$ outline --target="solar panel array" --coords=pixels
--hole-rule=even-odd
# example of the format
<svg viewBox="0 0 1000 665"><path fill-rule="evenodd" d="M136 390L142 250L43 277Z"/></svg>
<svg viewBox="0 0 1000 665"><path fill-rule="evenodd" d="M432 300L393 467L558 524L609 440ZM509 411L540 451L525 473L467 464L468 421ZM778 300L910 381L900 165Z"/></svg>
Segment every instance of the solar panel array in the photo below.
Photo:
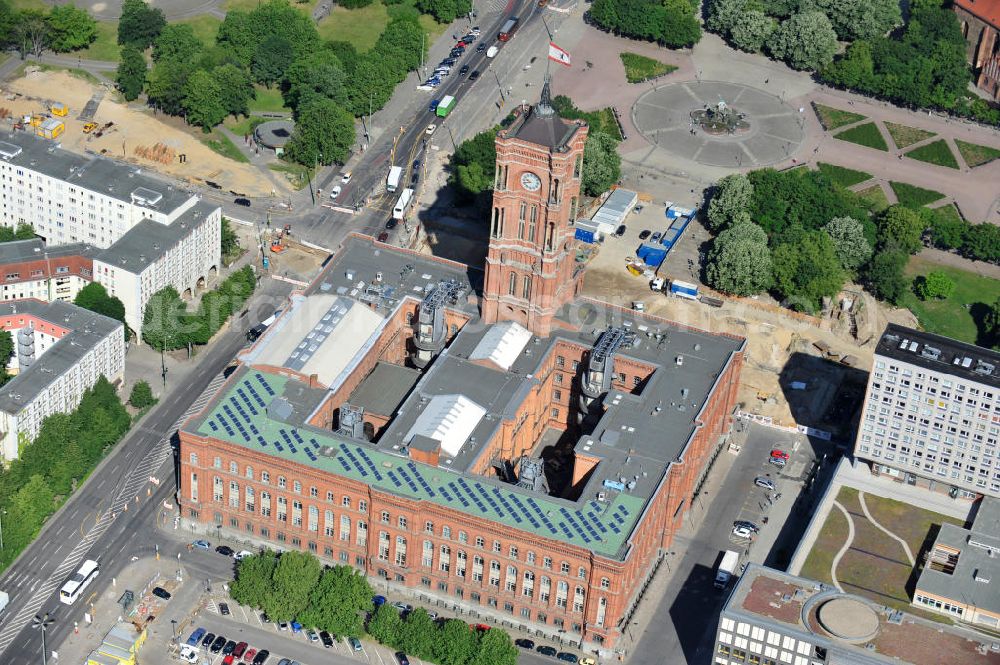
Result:
<svg viewBox="0 0 1000 665"><path fill-rule="evenodd" d="M337 298L325 314L306 335L285 362L284 366L298 371L302 369L337 326L353 305L353 301L346 299Z"/></svg>
<svg viewBox="0 0 1000 665"><path fill-rule="evenodd" d="M609 504L589 500L577 508L560 505L545 496L510 490L447 470L419 464L354 443L333 440L332 436L288 425L268 416L267 404L276 396L275 385L282 391L286 378L266 376L258 372L247 374L223 396L205 422L212 435L323 468L355 478L376 487L419 499L436 501L457 509L551 537L613 553L630 531L636 515L625 503L633 500L638 507L642 499L622 494Z"/></svg>

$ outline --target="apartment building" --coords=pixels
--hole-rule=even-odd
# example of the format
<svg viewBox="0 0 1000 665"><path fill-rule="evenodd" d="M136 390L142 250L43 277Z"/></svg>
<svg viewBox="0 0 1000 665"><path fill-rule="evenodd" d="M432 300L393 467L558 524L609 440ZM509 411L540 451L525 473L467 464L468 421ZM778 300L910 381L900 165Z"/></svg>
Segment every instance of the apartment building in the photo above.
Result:
<svg viewBox="0 0 1000 665"><path fill-rule="evenodd" d="M845 593L832 586L751 563L737 582L721 611L711 663L718 665L892 665L903 663L914 665L995 665L1000 659L1000 648L995 639L984 636L978 640L974 633L889 608L862 597Z"/></svg>
<svg viewBox="0 0 1000 665"><path fill-rule="evenodd" d="M974 498L980 495L1000 496L1000 353L940 336L890 324L883 333L876 348L854 451L856 460L870 465L874 473L955 496Z"/></svg>
<svg viewBox="0 0 1000 665"><path fill-rule="evenodd" d="M94 247L81 243L73 243L65 245L47 246L41 238L0 243L0 276L2 280L2 301L32 298L44 301L58 301L72 302L78 292L93 280L93 256L97 253Z"/></svg>
<svg viewBox="0 0 1000 665"><path fill-rule="evenodd" d="M83 394L102 376L113 382L123 379L125 352L124 331L120 322L65 302L27 299L0 303L0 326L14 336L16 352L9 365L9 370L17 375L0 389L0 454L5 462L17 458L20 438L31 440L36 436L44 418L54 413L72 411L79 403Z"/></svg>

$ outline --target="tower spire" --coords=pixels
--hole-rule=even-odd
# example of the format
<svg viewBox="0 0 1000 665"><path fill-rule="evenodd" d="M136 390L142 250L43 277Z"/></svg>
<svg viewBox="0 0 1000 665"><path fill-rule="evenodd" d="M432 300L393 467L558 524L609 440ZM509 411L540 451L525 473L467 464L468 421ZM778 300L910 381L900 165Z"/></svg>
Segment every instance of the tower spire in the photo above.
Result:
<svg viewBox="0 0 1000 665"><path fill-rule="evenodd" d="M550 117L554 115L555 111L551 102L550 83L550 79L548 71L546 71L540 98L535 110L536 114L541 117Z"/></svg>

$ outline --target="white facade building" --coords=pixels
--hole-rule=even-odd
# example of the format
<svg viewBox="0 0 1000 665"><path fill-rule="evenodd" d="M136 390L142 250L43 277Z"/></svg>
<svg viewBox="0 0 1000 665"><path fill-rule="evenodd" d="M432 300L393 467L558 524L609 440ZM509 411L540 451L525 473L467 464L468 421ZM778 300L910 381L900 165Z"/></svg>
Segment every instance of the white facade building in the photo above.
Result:
<svg viewBox="0 0 1000 665"><path fill-rule="evenodd" d="M120 322L68 303L23 300L0 303L0 326L14 336L16 352L9 367L18 374L0 389L0 454L5 462L17 458L21 439L30 441L36 437L43 419L51 414L71 411L79 404L83 394L103 376L112 382L121 381L124 371L125 349L124 331Z"/></svg>
<svg viewBox="0 0 1000 665"><path fill-rule="evenodd" d="M870 464L874 472L890 476L900 481L970 498L983 494L1000 497L1000 357L1000 353L947 338L891 324L887 327L876 349L854 451L855 458Z"/></svg>
<svg viewBox="0 0 1000 665"><path fill-rule="evenodd" d="M92 263L93 247L82 243L77 243L48 247L41 238L0 243L0 277L3 281L0 291L0 300L6 301L30 298L46 301L57 300L71 303L79 291L93 280Z"/></svg>

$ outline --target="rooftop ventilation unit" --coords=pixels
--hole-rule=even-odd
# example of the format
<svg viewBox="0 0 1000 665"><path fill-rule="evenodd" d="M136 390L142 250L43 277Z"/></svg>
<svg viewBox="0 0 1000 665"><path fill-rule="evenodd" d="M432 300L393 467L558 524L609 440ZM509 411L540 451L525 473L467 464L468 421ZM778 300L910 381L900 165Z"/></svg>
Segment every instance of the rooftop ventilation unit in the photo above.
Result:
<svg viewBox="0 0 1000 665"><path fill-rule="evenodd" d="M920 354L922 357L933 360L939 360L941 356L941 350L935 347L932 347L926 344L921 351Z"/></svg>
<svg viewBox="0 0 1000 665"><path fill-rule="evenodd" d="M973 371L978 374L985 375L989 375L993 374L996 368L993 364L986 362L982 360L978 360L976 366Z"/></svg>
<svg viewBox="0 0 1000 665"><path fill-rule="evenodd" d="M21 154L23 150L20 146L5 142L0 142L0 158L7 160L9 160Z"/></svg>
<svg viewBox="0 0 1000 665"><path fill-rule="evenodd" d="M134 190L131 194L131 199L133 204L149 206L154 206L162 200L163 196L161 193L146 188L140 187Z"/></svg>

